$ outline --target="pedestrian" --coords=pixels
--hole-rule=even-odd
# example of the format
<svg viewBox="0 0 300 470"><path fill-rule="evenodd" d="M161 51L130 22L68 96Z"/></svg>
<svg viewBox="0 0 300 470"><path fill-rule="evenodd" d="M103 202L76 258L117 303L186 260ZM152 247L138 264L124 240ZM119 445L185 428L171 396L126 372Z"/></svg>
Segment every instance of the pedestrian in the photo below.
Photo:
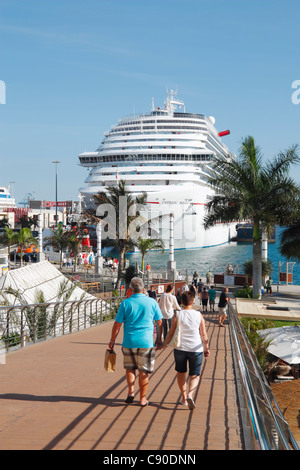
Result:
<svg viewBox="0 0 300 470"><path fill-rule="evenodd" d="M186 280L183 284L182 289L182 293L188 291L188 286Z"/></svg>
<svg viewBox="0 0 300 470"><path fill-rule="evenodd" d="M173 294L173 287L170 283L166 288L166 292L162 294L158 302L163 316L163 330L164 340L167 336L167 333L171 326L172 318L174 314L174 310L180 310L180 306L179 306L176 298Z"/></svg>
<svg viewBox="0 0 300 470"><path fill-rule="evenodd" d="M196 295L196 288L194 284L191 284L189 288L189 291L193 293L195 297Z"/></svg>
<svg viewBox="0 0 300 470"><path fill-rule="evenodd" d="M146 266L146 271L150 273L151 273L151 265L148 263Z"/></svg>
<svg viewBox="0 0 300 470"><path fill-rule="evenodd" d="M206 281L207 285L209 285L213 282L212 281L213 276L210 270L209 268L209 270L206 274Z"/></svg>
<svg viewBox="0 0 300 470"><path fill-rule="evenodd" d="M226 308L228 304L229 300L228 295L228 288L225 288L222 292L220 296L218 305L219 317L219 326L225 327L224 326L224 324L223 324L227 316Z"/></svg>
<svg viewBox="0 0 300 470"><path fill-rule="evenodd" d="M147 295L151 298L153 298L156 302L157 300L157 296L156 292L154 288L155 287L151 285L149 290L147 291ZM155 321L155 328L154 332L157 339L158 337L159 328L158 321Z"/></svg>
<svg viewBox="0 0 300 470"><path fill-rule="evenodd" d="M111 339L108 345L109 349L113 349L115 345L115 341L123 323L123 335L122 350L128 390L128 395L125 401L126 405L134 402L134 391L136 376L136 369L139 373L140 405L144 407L149 404L146 396L149 380L149 374L153 372L155 361L155 347L153 342L154 328L154 321L158 321L159 331L157 345L161 346L162 326L162 315L159 306L155 300L143 294L144 286L143 281L136 277L131 280L130 287L132 291L131 297L122 301L113 325L111 335Z"/></svg>
<svg viewBox="0 0 300 470"><path fill-rule="evenodd" d="M132 293L131 287L129 285L129 287L126 291L126 297L129 298L131 297Z"/></svg>
<svg viewBox="0 0 300 470"><path fill-rule="evenodd" d="M180 288L177 288L177 292L176 297L179 307L181 304L182 296L181 298Z"/></svg>
<svg viewBox="0 0 300 470"><path fill-rule="evenodd" d="M175 365L175 369L177 373L177 381L182 397L180 404L188 406L190 410L195 409L194 395L199 382L200 371L204 352L204 357L208 358L210 353L208 345L208 339L206 331L204 319L199 311L193 309L194 295L190 290L182 294L182 299L183 309L174 317L170 331L163 345L157 349L166 348L174 335L178 320L180 324L180 346L174 349ZM189 369L188 392L186 377L187 365Z"/></svg>
<svg viewBox="0 0 300 470"><path fill-rule="evenodd" d="M150 297L156 300L157 298L156 292L154 288L155 287L151 285L149 291L148 289L148 293L149 297Z"/></svg>
<svg viewBox="0 0 300 470"><path fill-rule="evenodd" d="M227 274L233 274L233 269L232 265L229 265L227 269Z"/></svg>
<svg viewBox="0 0 300 470"><path fill-rule="evenodd" d="M209 298L210 312L214 311L215 307L216 291L214 287L215 286L211 286L211 287L208 291Z"/></svg>
<svg viewBox="0 0 300 470"><path fill-rule="evenodd" d="M266 294L272 296L272 280L270 277L266 282Z"/></svg>
<svg viewBox="0 0 300 470"><path fill-rule="evenodd" d="M207 291L206 288L207 287L204 287L202 292L201 294L201 298L203 309L202 311L204 312L204 309L207 313L207 308L208 300L209 296Z"/></svg>
<svg viewBox="0 0 300 470"><path fill-rule="evenodd" d="M201 305L201 295L203 288L203 283L201 278L200 277L197 288L198 296L200 303Z"/></svg>
<svg viewBox="0 0 300 470"><path fill-rule="evenodd" d="M197 286L198 280L198 275L197 271L194 271L193 278L193 283L196 287Z"/></svg>

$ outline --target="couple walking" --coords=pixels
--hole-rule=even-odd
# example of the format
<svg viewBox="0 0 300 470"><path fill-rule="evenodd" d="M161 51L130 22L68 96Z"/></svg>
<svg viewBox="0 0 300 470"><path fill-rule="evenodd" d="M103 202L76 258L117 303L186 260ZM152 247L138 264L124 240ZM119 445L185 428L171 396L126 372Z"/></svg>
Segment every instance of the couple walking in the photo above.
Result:
<svg viewBox="0 0 300 470"><path fill-rule="evenodd" d="M125 401L126 405L134 402L136 373L138 369L139 375L140 407L148 406L147 393L149 375L154 371L155 355L156 349L163 349L170 343L178 321L180 325L180 346L174 349L175 365L178 385L182 396L180 403L194 410L195 406L193 397L199 381L200 371L203 355L207 358L209 354L208 341L204 321L200 312L193 309L194 294L190 292L183 293L182 298L183 309L179 313L178 317L174 316L169 332L163 344L162 339L163 334L162 322L163 316L156 300L143 294L144 286L141 278L133 278L130 285L133 295L129 298L124 300L121 304L112 328L111 337L108 347L113 350L118 333L123 323L123 336L122 349L128 389L128 395ZM153 340L154 330L154 321L158 327L158 333L155 345ZM186 380L187 366L189 366L189 385L187 390Z"/></svg>

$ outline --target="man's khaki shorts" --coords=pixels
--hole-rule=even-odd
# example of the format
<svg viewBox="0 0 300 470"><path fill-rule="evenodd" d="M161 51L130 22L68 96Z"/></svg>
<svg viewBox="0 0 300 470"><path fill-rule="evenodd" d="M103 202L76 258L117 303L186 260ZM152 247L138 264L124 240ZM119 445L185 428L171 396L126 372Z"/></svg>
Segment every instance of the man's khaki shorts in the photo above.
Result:
<svg viewBox="0 0 300 470"><path fill-rule="evenodd" d="M138 369L139 371L148 373L152 373L154 369L156 347L150 348L132 348L130 349L122 347L123 359L124 369L134 370Z"/></svg>
<svg viewBox="0 0 300 470"><path fill-rule="evenodd" d="M228 317L227 316L227 309L226 307L222 308L223 307L218 307L218 311L220 315Z"/></svg>

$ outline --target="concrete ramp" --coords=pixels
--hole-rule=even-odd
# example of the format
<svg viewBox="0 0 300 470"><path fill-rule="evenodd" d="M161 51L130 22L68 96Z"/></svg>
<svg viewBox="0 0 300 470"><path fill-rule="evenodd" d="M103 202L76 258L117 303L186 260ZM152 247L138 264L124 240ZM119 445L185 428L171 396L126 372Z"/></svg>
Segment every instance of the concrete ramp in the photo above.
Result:
<svg viewBox="0 0 300 470"><path fill-rule="evenodd" d="M236 300L236 309L238 316L242 317L257 318L273 320L296 321L300 321L300 304L298 299L276 298L273 299L269 297L261 300L238 298Z"/></svg>

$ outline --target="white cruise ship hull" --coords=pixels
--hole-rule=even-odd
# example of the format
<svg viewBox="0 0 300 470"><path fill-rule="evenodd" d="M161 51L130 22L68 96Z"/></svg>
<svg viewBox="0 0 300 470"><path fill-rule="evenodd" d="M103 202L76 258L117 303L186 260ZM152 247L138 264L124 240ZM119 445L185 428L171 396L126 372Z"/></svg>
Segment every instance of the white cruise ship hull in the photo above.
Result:
<svg viewBox="0 0 300 470"><path fill-rule="evenodd" d="M169 225L170 214L174 215L174 250L203 248L224 244L236 235L235 223L227 224L217 224L208 230L204 229L205 208L210 197L214 194L212 189L207 183L209 171L214 159L230 159L235 158L221 140L220 136L230 131L218 133L214 126L214 118L198 114L175 112L175 107L184 103L174 99L172 91L163 108L152 109L151 113L125 118L107 132L101 146L94 152L86 152L79 155L80 165L90 168L85 187L80 189L86 207L94 205L93 197L96 193L106 191L109 187L114 186L121 180L125 181L126 187L134 196L147 192L146 210L141 212L144 219L143 232L132 233L133 238L142 237L163 238L167 250L170 236Z"/></svg>
<svg viewBox="0 0 300 470"><path fill-rule="evenodd" d="M236 236L236 222L228 224L217 223L216 225L208 229L204 228L205 207L208 195L212 191L207 188L202 188L202 195L199 187L191 189L174 187L169 187L168 191L156 191L148 192L148 197L146 205L147 211L141 211L141 218L140 229L137 233L135 226L131 227L131 236L134 238L151 236L151 238L160 237L164 242L167 250L170 236L170 214L174 215L174 227L173 231L174 239L174 250L194 249L215 246L228 243L230 239ZM132 187L128 187L134 196L138 196L145 190L150 188L141 188L141 192L135 191ZM88 191L82 192L86 200L90 200L94 193ZM194 196L195 192L198 196Z"/></svg>

